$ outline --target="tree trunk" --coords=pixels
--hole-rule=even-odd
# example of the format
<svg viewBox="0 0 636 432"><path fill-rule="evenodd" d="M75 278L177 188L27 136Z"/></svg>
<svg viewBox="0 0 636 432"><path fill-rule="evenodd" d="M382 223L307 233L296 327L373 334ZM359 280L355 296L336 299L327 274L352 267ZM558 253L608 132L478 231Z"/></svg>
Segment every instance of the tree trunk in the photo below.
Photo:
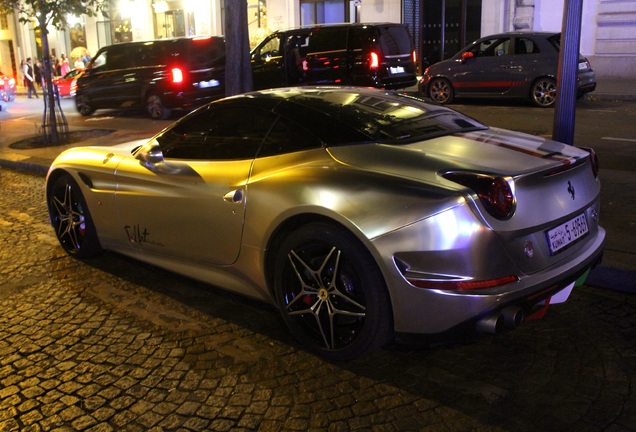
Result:
<svg viewBox="0 0 636 432"><path fill-rule="evenodd" d="M42 40L44 76L45 81L43 98L48 98L45 102L45 107L48 106L48 113L45 110L45 115L43 119L42 132L49 145L60 145L60 138L58 133L55 109L56 109L51 72L50 55L48 37L48 32L46 26L46 17L44 13L41 13L38 21ZM39 0L40 11L43 11L42 4L42 0ZM48 114L48 124L46 120Z"/></svg>
<svg viewBox="0 0 636 432"><path fill-rule="evenodd" d="M229 96L253 90L252 74L249 51L249 34L247 24L247 0L225 0L226 57L225 84L225 95Z"/></svg>

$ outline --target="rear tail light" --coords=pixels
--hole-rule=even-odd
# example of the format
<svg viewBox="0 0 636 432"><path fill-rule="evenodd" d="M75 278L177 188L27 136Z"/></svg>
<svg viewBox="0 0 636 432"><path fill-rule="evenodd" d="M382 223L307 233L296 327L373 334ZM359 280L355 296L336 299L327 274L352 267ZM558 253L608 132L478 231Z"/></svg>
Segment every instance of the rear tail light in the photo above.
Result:
<svg viewBox="0 0 636 432"><path fill-rule="evenodd" d="M585 148L581 147L581 149L587 151L590 155L590 163L593 174L595 178L598 178L599 168L600 168L599 161L598 157L594 149L590 148Z"/></svg>
<svg viewBox="0 0 636 432"><path fill-rule="evenodd" d="M508 220L513 216L516 208L516 200L513 191L513 184L512 179L481 174L461 172L448 172L441 175L446 179L470 188L477 194L483 206L490 215L500 220Z"/></svg>
<svg viewBox="0 0 636 432"><path fill-rule="evenodd" d="M369 67L372 69L377 69L379 66L380 61L379 60L379 55L375 52L371 52L370 54L369 63Z"/></svg>
<svg viewBox="0 0 636 432"><path fill-rule="evenodd" d="M413 50L412 55L412 57L413 63L417 64L417 54L416 50Z"/></svg>
<svg viewBox="0 0 636 432"><path fill-rule="evenodd" d="M408 282L417 287L421 288L447 290L458 291L478 290L493 288L503 285L518 282L519 278L514 275L508 275L496 279L480 280L452 280L436 281L408 278L407 277Z"/></svg>
<svg viewBox="0 0 636 432"><path fill-rule="evenodd" d="M183 73L181 69L179 68L174 68L171 70L172 78L172 82L175 83L179 83L183 82Z"/></svg>

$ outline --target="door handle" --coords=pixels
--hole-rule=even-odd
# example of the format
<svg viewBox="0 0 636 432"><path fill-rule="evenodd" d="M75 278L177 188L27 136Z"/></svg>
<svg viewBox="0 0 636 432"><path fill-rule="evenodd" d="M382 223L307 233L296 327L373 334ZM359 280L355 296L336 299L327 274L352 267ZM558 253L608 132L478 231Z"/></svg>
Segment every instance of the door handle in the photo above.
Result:
<svg viewBox="0 0 636 432"><path fill-rule="evenodd" d="M236 203L241 203L243 200L243 193L242 189L236 189L238 190L231 191L225 194L223 199L227 202Z"/></svg>

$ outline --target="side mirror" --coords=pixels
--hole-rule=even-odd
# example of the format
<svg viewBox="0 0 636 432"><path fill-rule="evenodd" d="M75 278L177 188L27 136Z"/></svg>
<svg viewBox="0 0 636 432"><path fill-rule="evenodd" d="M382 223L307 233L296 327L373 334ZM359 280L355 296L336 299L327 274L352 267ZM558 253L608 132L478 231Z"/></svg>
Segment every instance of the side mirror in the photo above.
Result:
<svg viewBox="0 0 636 432"><path fill-rule="evenodd" d="M474 53L470 51L465 51L467 52L462 53L460 63L462 63L462 64L467 60L474 57Z"/></svg>
<svg viewBox="0 0 636 432"><path fill-rule="evenodd" d="M164 160L163 154L159 146L155 140L152 140L140 147L135 156L136 159L140 161L145 166L149 168L152 166L162 163Z"/></svg>

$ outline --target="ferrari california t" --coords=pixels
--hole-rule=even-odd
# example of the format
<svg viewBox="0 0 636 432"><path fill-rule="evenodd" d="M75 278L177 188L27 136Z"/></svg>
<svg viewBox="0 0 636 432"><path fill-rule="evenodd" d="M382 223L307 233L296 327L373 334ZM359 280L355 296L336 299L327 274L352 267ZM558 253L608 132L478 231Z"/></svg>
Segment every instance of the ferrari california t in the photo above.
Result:
<svg viewBox="0 0 636 432"><path fill-rule="evenodd" d="M51 223L62 247L72 256L85 259L107 249L277 306L291 332L311 351L333 360L353 359L407 334L444 335L457 331L495 332L514 327L549 304L562 301L600 259L606 231L599 226L599 184L595 152L529 135L488 127L453 110L390 91L362 88L304 87L260 91L222 99L195 110L150 139L122 145L68 149L56 158L47 175L46 194Z"/></svg>

